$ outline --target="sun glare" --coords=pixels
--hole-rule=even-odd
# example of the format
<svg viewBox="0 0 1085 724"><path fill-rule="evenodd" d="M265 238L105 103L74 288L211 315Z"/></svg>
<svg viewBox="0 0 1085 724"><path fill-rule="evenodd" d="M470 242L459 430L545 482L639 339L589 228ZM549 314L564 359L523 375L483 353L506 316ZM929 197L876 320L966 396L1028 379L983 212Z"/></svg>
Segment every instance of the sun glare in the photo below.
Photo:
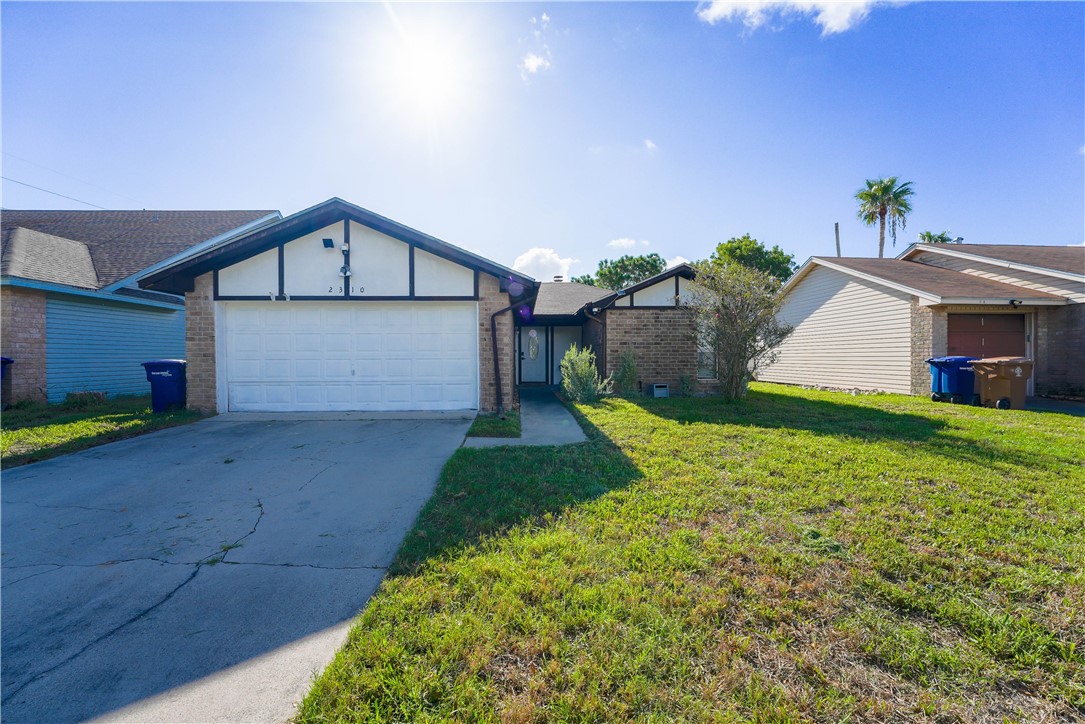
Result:
<svg viewBox="0 0 1085 724"><path fill-rule="evenodd" d="M469 47L464 40L449 29L412 29L397 25L396 31L386 36L377 66L387 99L402 112L412 115L423 114L428 124L442 124L455 119L466 107L471 89L473 71Z"/></svg>

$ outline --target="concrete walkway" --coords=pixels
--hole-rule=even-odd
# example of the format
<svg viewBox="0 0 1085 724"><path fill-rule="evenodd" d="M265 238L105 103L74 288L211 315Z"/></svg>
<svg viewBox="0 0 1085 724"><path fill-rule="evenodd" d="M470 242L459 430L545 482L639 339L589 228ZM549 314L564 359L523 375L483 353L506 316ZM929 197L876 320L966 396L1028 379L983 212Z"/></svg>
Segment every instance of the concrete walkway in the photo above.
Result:
<svg viewBox="0 0 1085 724"><path fill-rule="evenodd" d="M534 446L550 446L571 444L587 441L585 434L571 413L564 407L551 390L543 388L522 388L520 392L521 406L521 424L522 434L520 438L493 438L471 437L465 438L464 447Z"/></svg>

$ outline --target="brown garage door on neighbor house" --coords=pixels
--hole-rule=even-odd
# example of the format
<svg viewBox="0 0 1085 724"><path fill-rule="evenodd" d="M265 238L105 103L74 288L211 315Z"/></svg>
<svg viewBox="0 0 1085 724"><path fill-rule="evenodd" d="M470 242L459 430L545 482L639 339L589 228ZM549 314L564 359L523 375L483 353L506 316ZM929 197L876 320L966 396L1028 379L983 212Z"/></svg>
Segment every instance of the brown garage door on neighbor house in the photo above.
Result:
<svg viewBox="0 0 1085 724"><path fill-rule="evenodd" d="M948 314L948 355L973 356L971 357L1026 356L1027 350L1025 314Z"/></svg>

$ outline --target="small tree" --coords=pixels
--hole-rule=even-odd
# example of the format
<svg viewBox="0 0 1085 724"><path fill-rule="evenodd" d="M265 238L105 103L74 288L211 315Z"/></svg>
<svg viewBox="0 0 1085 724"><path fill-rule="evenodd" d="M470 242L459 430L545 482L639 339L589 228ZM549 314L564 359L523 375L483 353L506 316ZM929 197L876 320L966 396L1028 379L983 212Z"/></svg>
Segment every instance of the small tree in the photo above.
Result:
<svg viewBox="0 0 1085 724"><path fill-rule="evenodd" d="M562 376L562 390L571 401L584 403L594 402L604 395L611 394L611 381L609 377L604 380L600 380L594 353L590 348L577 346L574 342L562 359L560 365Z"/></svg>
<svg viewBox="0 0 1085 724"><path fill-rule="evenodd" d="M657 252L644 255L626 255L614 260L604 259L599 262L595 276L589 275L573 276L572 281L612 290L617 290L630 286L662 272L666 270L666 262Z"/></svg>
<svg viewBox="0 0 1085 724"><path fill-rule="evenodd" d="M794 256L783 251L779 246L775 245L770 249L746 233L741 237L734 237L725 242L718 244L709 261L714 263L735 262L767 273L783 281L787 280L795 270Z"/></svg>
<svg viewBox="0 0 1085 724"><path fill-rule="evenodd" d="M689 314L699 347L709 349L715 356L721 394L729 399L745 397L748 384L759 369L775 361L775 349L794 329L776 318L781 304L777 294L781 284L775 277L735 262L698 263L695 281L689 285L689 296L681 305Z"/></svg>

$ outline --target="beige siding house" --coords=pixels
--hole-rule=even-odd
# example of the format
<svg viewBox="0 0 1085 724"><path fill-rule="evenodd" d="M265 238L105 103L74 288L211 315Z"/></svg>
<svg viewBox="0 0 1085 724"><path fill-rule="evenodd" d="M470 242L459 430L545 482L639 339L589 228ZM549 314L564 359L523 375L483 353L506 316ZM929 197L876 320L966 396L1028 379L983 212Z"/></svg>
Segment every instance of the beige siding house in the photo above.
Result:
<svg viewBox="0 0 1085 724"><path fill-rule="evenodd" d="M813 369L817 371L818 384L843 388L877 389L905 393L911 392L910 371L911 342L910 338L911 298L909 294L886 285L866 282L834 269L818 265L809 271L806 280L792 291L780 318L794 327L794 332L781 349L776 363L761 375L761 379L794 384L809 383Z"/></svg>
<svg viewBox="0 0 1085 724"><path fill-rule="evenodd" d="M784 285L781 318L795 326L794 334L782 344L776 362L759 374L760 380L918 394L930 392L930 377L926 358L950 354L983 357L1010 355L1031 357L1036 364L1029 394L1085 397L1085 259L1083 247L992 245L915 245L895 259L812 258Z"/></svg>

